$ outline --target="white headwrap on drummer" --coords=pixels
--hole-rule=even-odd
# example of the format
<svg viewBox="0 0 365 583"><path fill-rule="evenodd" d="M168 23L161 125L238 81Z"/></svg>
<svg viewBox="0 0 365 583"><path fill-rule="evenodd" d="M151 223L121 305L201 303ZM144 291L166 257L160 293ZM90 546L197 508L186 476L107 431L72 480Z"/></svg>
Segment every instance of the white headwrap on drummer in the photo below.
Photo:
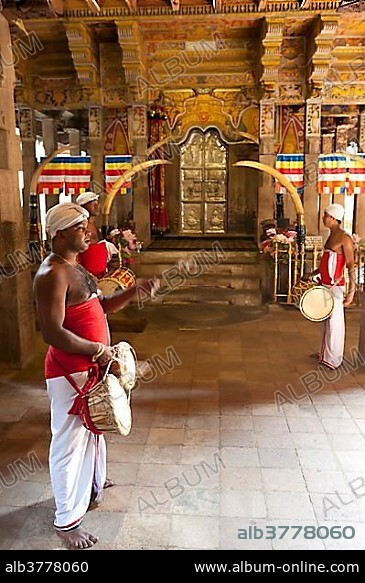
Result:
<svg viewBox="0 0 365 583"><path fill-rule="evenodd" d="M324 212L339 221L342 221L344 216L345 210L343 206L339 204L335 203L328 206L324 209Z"/></svg>
<svg viewBox="0 0 365 583"><path fill-rule="evenodd" d="M57 231L64 230L81 222L89 218L89 212L80 205L73 203L60 203L49 209L46 215L46 228L51 240L56 236Z"/></svg>

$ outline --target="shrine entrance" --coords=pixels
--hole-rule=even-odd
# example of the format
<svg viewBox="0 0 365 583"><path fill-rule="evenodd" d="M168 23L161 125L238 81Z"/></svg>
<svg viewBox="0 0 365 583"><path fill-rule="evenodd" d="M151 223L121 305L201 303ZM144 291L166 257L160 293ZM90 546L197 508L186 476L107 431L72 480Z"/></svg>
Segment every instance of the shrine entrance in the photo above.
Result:
<svg viewBox="0 0 365 583"><path fill-rule="evenodd" d="M216 130L211 129L205 132L198 130L192 131L186 142L181 146L180 171L180 222L179 229L181 235L202 235L219 233L223 234L227 232L227 149L221 140Z"/></svg>

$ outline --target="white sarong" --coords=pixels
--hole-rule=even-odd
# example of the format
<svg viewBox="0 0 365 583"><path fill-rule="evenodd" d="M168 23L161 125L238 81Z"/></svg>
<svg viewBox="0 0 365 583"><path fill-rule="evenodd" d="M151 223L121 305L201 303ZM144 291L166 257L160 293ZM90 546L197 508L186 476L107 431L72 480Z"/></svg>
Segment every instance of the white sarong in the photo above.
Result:
<svg viewBox="0 0 365 583"><path fill-rule="evenodd" d="M344 308L343 304L344 296L344 286L324 286L329 289L334 299L334 308L330 317L323 322L321 347L318 360L333 370L334 369L340 366L343 359L345 339L345 329Z"/></svg>
<svg viewBox="0 0 365 583"><path fill-rule="evenodd" d="M51 428L52 436L49 457L50 476L56 505L54 525L60 530L69 530L75 528L80 524L89 506L93 490L96 496L96 501L100 500L106 477L106 449L104 437L95 435L85 428L77 415L67 414L76 396L75 390L63 376L47 380L47 389L51 404ZM87 378L87 372L81 372L70 375L81 388L85 383Z"/></svg>

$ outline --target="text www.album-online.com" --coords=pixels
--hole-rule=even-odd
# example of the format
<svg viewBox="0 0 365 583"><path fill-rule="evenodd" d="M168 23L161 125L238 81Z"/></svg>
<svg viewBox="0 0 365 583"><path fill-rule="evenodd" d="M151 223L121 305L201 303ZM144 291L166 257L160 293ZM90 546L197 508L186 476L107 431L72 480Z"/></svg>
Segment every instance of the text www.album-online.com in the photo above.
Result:
<svg viewBox="0 0 365 583"><path fill-rule="evenodd" d="M285 573L358 573L360 572L359 564L355 563L331 563L327 564L321 563L316 564L304 561L296 563L284 563L281 565L276 565L272 563L252 563L248 561L242 561L239 563L226 564L220 563L210 563L204 564L202 563L194 564L195 572L198 573L274 573L278 572Z"/></svg>

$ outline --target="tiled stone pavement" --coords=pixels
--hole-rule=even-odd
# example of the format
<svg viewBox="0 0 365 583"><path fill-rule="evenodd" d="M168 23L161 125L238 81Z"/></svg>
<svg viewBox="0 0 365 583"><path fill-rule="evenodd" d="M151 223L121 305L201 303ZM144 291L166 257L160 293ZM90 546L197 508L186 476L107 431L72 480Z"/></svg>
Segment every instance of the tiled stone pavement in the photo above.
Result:
<svg viewBox="0 0 365 583"><path fill-rule="evenodd" d="M115 342L125 338L134 345L140 358L150 358L155 372L133 395L134 426L128 438L108 433L108 475L118 483L106 491L103 504L85 516L85 527L100 537L96 549L365 549L365 367L343 368L337 373L320 371L315 360L309 356L317 348L321 326L304 320L296 310L281 307L253 312L232 306L150 306L139 312L132 307L112 322ZM0 374L0 549L63 549L62 543L52 529L53 503L47 464L49 437L49 405L42 378L42 364L45 347L40 338L38 355L31 367L19 372L3 370ZM258 529L283 526L350 527L345 532L346 538L332 539L325 527L318 531L323 538L313 539L313 529L302 530L295 539L279 530L276 539L241 540L237 531L254 525ZM346 353L348 357L358 341L359 312L355 309L346 311L347 325ZM142 315L148 322L143 332L132 333L133 323ZM274 401L277 390L290 398L279 411ZM175 355L169 366L168 355Z"/></svg>

